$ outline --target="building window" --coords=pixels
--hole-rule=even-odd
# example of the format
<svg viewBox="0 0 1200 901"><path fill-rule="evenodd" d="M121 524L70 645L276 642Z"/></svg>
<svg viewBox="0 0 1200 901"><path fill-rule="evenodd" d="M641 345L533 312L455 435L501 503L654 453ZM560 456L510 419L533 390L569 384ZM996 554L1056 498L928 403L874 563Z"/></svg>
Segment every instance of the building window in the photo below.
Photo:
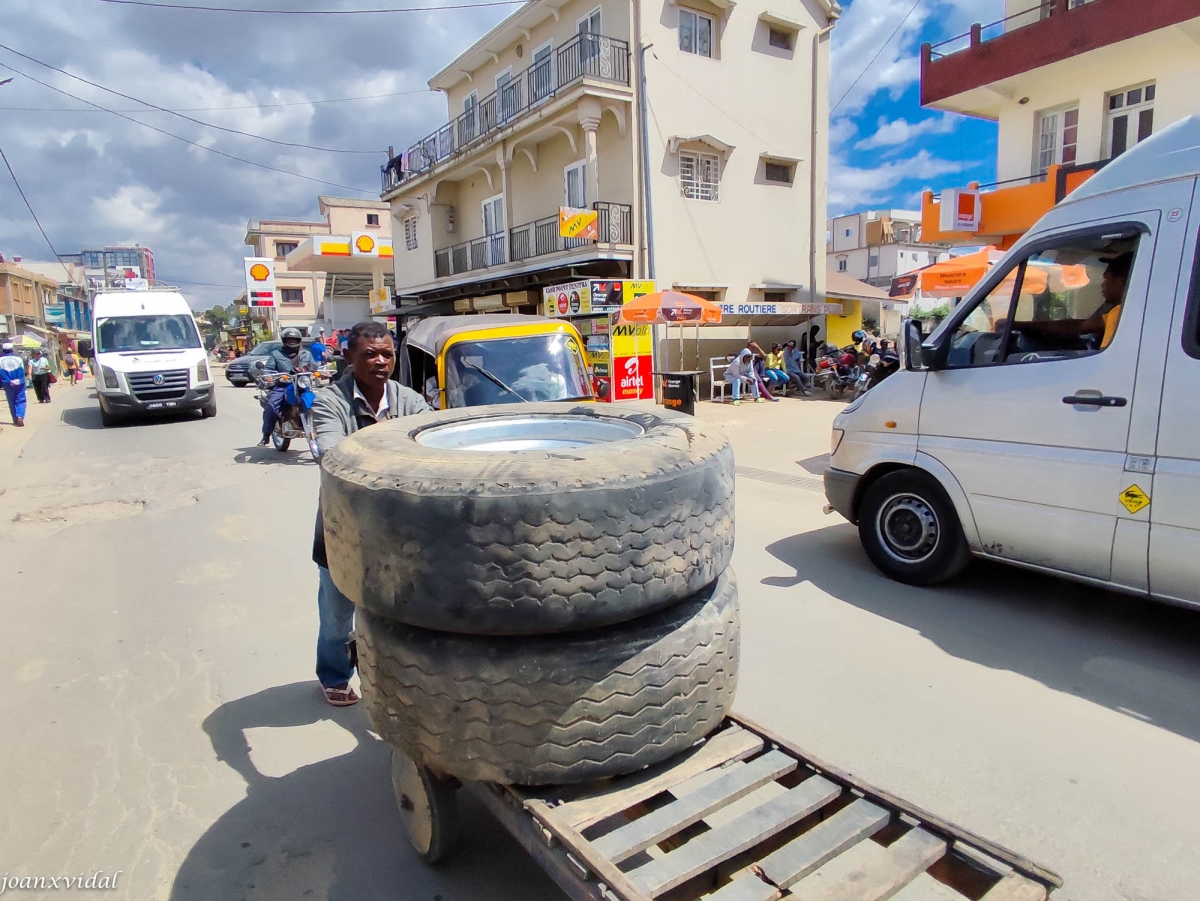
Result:
<svg viewBox="0 0 1200 901"><path fill-rule="evenodd" d="M714 154L682 152L679 155L679 164L681 191L683 197L696 200L719 201L719 175L720 159Z"/></svg>
<svg viewBox="0 0 1200 901"><path fill-rule="evenodd" d="M1038 141L1035 164L1036 174L1045 174L1051 165L1073 165L1077 160L1077 150L1079 114L1077 106L1072 108L1043 112L1038 116Z"/></svg>
<svg viewBox="0 0 1200 901"><path fill-rule="evenodd" d="M276 242L275 247L275 255L276 259L283 259L291 252L297 249L299 245L297 242Z"/></svg>
<svg viewBox="0 0 1200 901"><path fill-rule="evenodd" d="M846 272L848 267L848 259L843 257L838 259L838 272Z"/></svg>
<svg viewBox="0 0 1200 901"><path fill-rule="evenodd" d="M1127 88L1108 95L1105 104L1107 108L1104 125L1104 137L1109 159L1114 159L1136 144L1140 144L1154 133L1154 105L1155 83L1151 82L1134 88Z"/></svg>
<svg viewBox="0 0 1200 901"><path fill-rule="evenodd" d="M304 303L303 288L280 288L280 299L282 304L291 304L296 305Z"/></svg>
<svg viewBox="0 0 1200 901"><path fill-rule="evenodd" d="M852 229L848 228L846 229L845 230L845 237L851 237L852 233Z"/></svg>
<svg viewBox="0 0 1200 901"><path fill-rule="evenodd" d="M414 216L403 219L403 226L405 246L407 251L411 251L416 250L418 246L417 231L417 218Z"/></svg>
<svg viewBox="0 0 1200 901"><path fill-rule="evenodd" d="M764 176L766 181L771 182L790 185L792 181L792 166L788 164L769 161L765 163Z"/></svg>
<svg viewBox="0 0 1200 901"><path fill-rule="evenodd" d="M376 213L368 213L366 216L366 222L367 226L379 226L379 215Z"/></svg>
<svg viewBox="0 0 1200 901"><path fill-rule="evenodd" d="M714 20L708 16L689 9L679 8L679 47L681 51L711 58L713 53Z"/></svg>
<svg viewBox="0 0 1200 901"><path fill-rule="evenodd" d="M879 266L879 257L876 253L869 256L869 266L874 268Z"/></svg>
<svg viewBox="0 0 1200 901"><path fill-rule="evenodd" d="M769 27L769 33L768 35L769 45L778 49L791 50L791 33L773 27Z"/></svg>

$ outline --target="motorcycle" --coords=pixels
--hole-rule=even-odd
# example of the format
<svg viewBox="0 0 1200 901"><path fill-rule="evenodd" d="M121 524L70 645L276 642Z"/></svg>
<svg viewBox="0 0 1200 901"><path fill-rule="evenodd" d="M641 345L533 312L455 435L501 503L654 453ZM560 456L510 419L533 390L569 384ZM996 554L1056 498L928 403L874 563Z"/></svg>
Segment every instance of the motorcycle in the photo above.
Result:
<svg viewBox="0 0 1200 901"><path fill-rule="evenodd" d="M860 375L855 387L854 399L858 398L867 391L873 388L899 369L899 356L894 350L888 349L871 355L865 368Z"/></svg>
<svg viewBox="0 0 1200 901"><path fill-rule="evenodd" d="M826 345L824 354L817 362L817 371L814 377L814 386L821 385L835 398L841 397L847 389L852 388L859 378L860 372L856 348L852 346L840 349L833 345Z"/></svg>
<svg viewBox="0 0 1200 901"><path fill-rule="evenodd" d="M255 379L259 392L257 397L261 407L266 408L271 391L280 384L285 385L285 402L283 414L276 423L271 435L272 446L279 452L287 452L293 439L305 439L315 461L319 456L312 413L316 390L331 377L331 373L321 370L314 372L276 373L265 372L265 363L258 362Z"/></svg>

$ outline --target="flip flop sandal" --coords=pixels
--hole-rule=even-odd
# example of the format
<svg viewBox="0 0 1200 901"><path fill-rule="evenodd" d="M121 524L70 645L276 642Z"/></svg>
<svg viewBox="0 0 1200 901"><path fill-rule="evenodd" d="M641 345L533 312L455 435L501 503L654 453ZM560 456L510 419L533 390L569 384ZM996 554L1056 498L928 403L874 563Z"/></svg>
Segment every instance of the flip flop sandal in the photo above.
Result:
<svg viewBox="0 0 1200 901"><path fill-rule="evenodd" d="M359 697L347 683L346 685L334 687L322 687L322 691L326 701L333 706L342 707L351 706L359 702Z"/></svg>

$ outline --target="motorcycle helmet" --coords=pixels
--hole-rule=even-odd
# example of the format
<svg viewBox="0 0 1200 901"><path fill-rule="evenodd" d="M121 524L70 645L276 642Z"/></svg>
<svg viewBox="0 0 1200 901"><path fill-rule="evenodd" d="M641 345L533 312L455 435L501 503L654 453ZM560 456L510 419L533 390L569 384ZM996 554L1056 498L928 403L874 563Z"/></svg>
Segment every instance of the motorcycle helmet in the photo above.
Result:
<svg viewBox="0 0 1200 901"><path fill-rule="evenodd" d="M852 340L855 344L859 344L865 340L866 336L865 332L861 330L857 330L852 333Z"/></svg>
<svg viewBox="0 0 1200 901"><path fill-rule="evenodd" d="M300 331L295 328L290 327L284 329L281 333L281 341L286 348L293 349L298 348L302 342L302 337Z"/></svg>

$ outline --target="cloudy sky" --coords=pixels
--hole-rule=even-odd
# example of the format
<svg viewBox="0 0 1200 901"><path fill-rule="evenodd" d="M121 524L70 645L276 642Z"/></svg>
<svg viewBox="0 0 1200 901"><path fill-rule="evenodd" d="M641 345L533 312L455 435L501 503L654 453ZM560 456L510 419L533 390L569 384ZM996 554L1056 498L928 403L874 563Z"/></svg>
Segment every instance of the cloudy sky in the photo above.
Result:
<svg viewBox="0 0 1200 901"><path fill-rule="evenodd" d="M15 76L0 92L0 144L57 251L76 252L83 246L138 243L154 248L159 278L181 284L198 308L229 301L238 290L247 218L316 216L317 193L377 198L385 147L405 147L445 121L444 99L426 89L426 80L516 6L367 16L268 16L162 10L87 0L0 0L0 78ZM830 214L868 207L914 206L923 187L992 179L995 154L994 125L922 111L918 103L919 45L966 32L971 22L1000 19L1004 0L921 0L914 11L911 0L852 0L833 34ZM6 171L0 167L0 253L47 260L51 255ZM444 3L440 0L224 0L201 5L311 9L346 9ZM287 146L217 130L201 122L289 143L352 153ZM72 75L182 115L158 111L83 83ZM228 158L238 157L293 174L270 171ZM88 101L126 116L96 110Z"/></svg>

